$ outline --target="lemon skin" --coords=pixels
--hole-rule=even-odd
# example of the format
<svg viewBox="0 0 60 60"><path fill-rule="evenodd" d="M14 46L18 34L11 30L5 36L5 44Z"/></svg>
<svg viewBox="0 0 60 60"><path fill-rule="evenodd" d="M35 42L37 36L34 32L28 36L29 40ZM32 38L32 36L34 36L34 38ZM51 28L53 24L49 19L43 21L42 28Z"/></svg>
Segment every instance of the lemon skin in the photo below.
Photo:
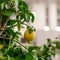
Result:
<svg viewBox="0 0 60 60"><path fill-rule="evenodd" d="M27 29L24 33L24 37L27 42L29 43L34 40L35 36L35 32L29 33L29 31Z"/></svg>

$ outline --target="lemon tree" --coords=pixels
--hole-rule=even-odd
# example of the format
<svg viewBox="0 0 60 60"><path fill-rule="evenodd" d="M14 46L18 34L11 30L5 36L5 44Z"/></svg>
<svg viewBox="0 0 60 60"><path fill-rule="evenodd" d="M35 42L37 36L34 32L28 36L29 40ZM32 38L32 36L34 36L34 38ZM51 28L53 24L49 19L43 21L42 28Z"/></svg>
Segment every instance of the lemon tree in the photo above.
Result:
<svg viewBox="0 0 60 60"><path fill-rule="evenodd" d="M45 58L50 57L52 56L50 55L55 55L55 47L53 46L52 45L49 39L48 43L47 41L47 45L44 45L42 50L40 47L36 47L36 46L26 48L27 47L23 46L20 42L18 42L19 38L20 35L21 37L21 31L20 33L21 27L22 29L25 24L27 29L24 34L25 41L26 40L29 44L33 39L34 41L35 36L34 31L35 33L35 30L33 26L30 27L30 26L25 23L28 23L30 20L33 24L34 20L34 16L29 9L29 8L25 1L23 0L0 0L0 60L48 60ZM15 19L12 19L11 16L12 16L15 15ZM18 30L16 32L14 29L16 26ZM57 42L58 46L57 44L58 47L60 43L58 44ZM22 47L23 47L25 48L23 49ZM16 3L17 1L17 5Z"/></svg>
<svg viewBox="0 0 60 60"><path fill-rule="evenodd" d="M7 46L11 47L14 40L18 40L17 41L19 40L19 36L21 36L21 32L20 31L22 27L23 29L23 25L26 25L26 27L29 25L25 24L28 23L30 20L33 24L34 20L34 16L32 12L30 11L28 6L25 1L21 0L0 0L0 43L4 44L4 46L5 46L9 47ZM11 18L14 14L15 18L13 19ZM17 27L17 31L14 30L15 27ZM29 27L30 27L31 26L29 26Z"/></svg>
<svg viewBox="0 0 60 60"><path fill-rule="evenodd" d="M28 23L30 21L33 23L34 22L34 16L33 13L29 9L28 5L26 3L24 0L0 0L0 42L1 44L0 44L0 51L2 53L2 55L6 57L6 59L5 60L7 60L8 59L9 60L9 59L15 59L13 58L15 54L16 55L16 60L18 60L19 57L21 57L19 56L19 57L17 57L17 54L19 55L19 52L18 53L16 52L16 53L14 53L15 50L13 49L14 46L14 48L18 46L16 44L18 42L20 36L21 36L21 32L20 32L21 28L23 28L24 25L26 25L26 27L28 27L28 25L26 23ZM17 31L14 30L15 27L17 27ZM11 18L13 16L13 17L16 17L13 19ZM9 54L7 53L8 51L10 52ZM21 52L22 56L24 55ZM3 60L0 58L0 60ZM11 52L13 53L11 54ZM7 54L5 55L5 54ZM29 26L30 27L30 26ZM12 49L11 48L12 48ZM19 50L19 49L18 49ZM7 55L8 54L8 55ZM24 60L24 59L23 59Z"/></svg>

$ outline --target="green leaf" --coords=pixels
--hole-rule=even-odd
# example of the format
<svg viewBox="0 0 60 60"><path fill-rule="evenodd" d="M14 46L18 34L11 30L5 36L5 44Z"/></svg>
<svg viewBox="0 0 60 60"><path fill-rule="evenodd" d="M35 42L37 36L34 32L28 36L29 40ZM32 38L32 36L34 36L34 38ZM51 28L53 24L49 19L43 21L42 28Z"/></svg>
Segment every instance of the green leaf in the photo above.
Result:
<svg viewBox="0 0 60 60"><path fill-rule="evenodd" d="M8 54L7 56L7 60L10 60L10 56Z"/></svg>
<svg viewBox="0 0 60 60"><path fill-rule="evenodd" d="M10 57L13 57L14 55L14 48L9 48L9 49L7 53Z"/></svg>
<svg viewBox="0 0 60 60"><path fill-rule="evenodd" d="M13 55L16 56L22 54L22 49L20 47L16 47L14 50L14 54L15 54L17 55Z"/></svg>
<svg viewBox="0 0 60 60"><path fill-rule="evenodd" d="M10 37L10 39L12 39L15 37L15 33L14 30L9 28L9 29L6 30L6 31ZM13 41L14 40L12 40L12 41Z"/></svg>
<svg viewBox="0 0 60 60"><path fill-rule="evenodd" d="M21 32L15 32L15 34L20 35L22 35Z"/></svg>
<svg viewBox="0 0 60 60"><path fill-rule="evenodd" d="M18 21L17 24L17 28L19 32L21 28L21 25Z"/></svg>
<svg viewBox="0 0 60 60"><path fill-rule="evenodd" d="M40 50L40 47L34 46L30 46L28 49L29 52L32 52L32 50Z"/></svg>
<svg viewBox="0 0 60 60"><path fill-rule="evenodd" d="M28 9L28 5L24 2L26 1L22 1L24 10L27 9Z"/></svg>
<svg viewBox="0 0 60 60"><path fill-rule="evenodd" d="M25 18L25 14L22 14L21 12L20 19L21 20Z"/></svg>
<svg viewBox="0 0 60 60"><path fill-rule="evenodd" d="M1 6L1 10L3 10L5 6L5 3L2 3Z"/></svg>
<svg viewBox="0 0 60 60"><path fill-rule="evenodd" d="M33 14L31 13L29 13L31 18L32 24L34 22L34 18L35 18Z"/></svg>
<svg viewBox="0 0 60 60"><path fill-rule="evenodd" d="M13 15L11 14L16 13L15 9L4 9L2 12L3 15L8 16Z"/></svg>
<svg viewBox="0 0 60 60"><path fill-rule="evenodd" d="M34 31L32 29L28 29L28 32L31 33Z"/></svg>
<svg viewBox="0 0 60 60"><path fill-rule="evenodd" d="M56 48L59 49L60 49L60 41L57 41L56 44Z"/></svg>
<svg viewBox="0 0 60 60"><path fill-rule="evenodd" d="M26 1L19 1L18 6L19 10L22 11L28 10L28 5L24 2Z"/></svg>
<svg viewBox="0 0 60 60"><path fill-rule="evenodd" d="M18 3L18 7L19 11L23 11L23 5L22 1L19 1Z"/></svg>
<svg viewBox="0 0 60 60"><path fill-rule="evenodd" d="M10 60L16 60L12 57L10 57Z"/></svg>
<svg viewBox="0 0 60 60"><path fill-rule="evenodd" d="M13 38L16 40L20 39L19 38L19 36L17 35Z"/></svg>
<svg viewBox="0 0 60 60"><path fill-rule="evenodd" d="M13 36L14 35L14 31L13 30L9 28L9 29L6 30L6 31L8 34Z"/></svg>
<svg viewBox="0 0 60 60"><path fill-rule="evenodd" d="M16 60L22 60L20 59L25 60L25 56L21 48L19 47L17 47L14 52L15 52Z"/></svg>
<svg viewBox="0 0 60 60"><path fill-rule="evenodd" d="M3 2L11 1L9 0L0 0L0 4L5 3Z"/></svg>
<svg viewBox="0 0 60 60"><path fill-rule="evenodd" d="M28 53L26 56L26 59L24 60L35 60L33 56L32 55Z"/></svg>
<svg viewBox="0 0 60 60"><path fill-rule="evenodd" d="M9 20L8 24L6 24L11 26L15 24L17 22L14 20Z"/></svg>
<svg viewBox="0 0 60 60"><path fill-rule="evenodd" d="M15 58L17 60L24 60L26 59L22 56L20 55Z"/></svg>
<svg viewBox="0 0 60 60"><path fill-rule="evenodd" d="M23 0L18 0L18 2L21 2Z"/></svg>
<svg viewBox="0 0 60 60"><path fill-rule="evenodd" d="M25 13L25 17L27 23L28 22L30 21L30 15Z"/></svg>

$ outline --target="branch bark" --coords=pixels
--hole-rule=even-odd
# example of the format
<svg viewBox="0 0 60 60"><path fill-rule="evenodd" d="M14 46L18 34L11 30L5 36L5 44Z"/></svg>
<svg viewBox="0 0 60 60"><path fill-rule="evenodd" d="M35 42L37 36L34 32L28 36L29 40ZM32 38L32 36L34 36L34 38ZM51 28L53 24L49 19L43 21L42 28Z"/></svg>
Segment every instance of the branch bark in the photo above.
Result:
<svg viewBox="0 0 60 60"><path fill-rule="evenodd" d="M10 17L7 17L5 21L4 20L3 24L0 29L0 36L2 34L5 29L5 27L6 27Z"/></svg>

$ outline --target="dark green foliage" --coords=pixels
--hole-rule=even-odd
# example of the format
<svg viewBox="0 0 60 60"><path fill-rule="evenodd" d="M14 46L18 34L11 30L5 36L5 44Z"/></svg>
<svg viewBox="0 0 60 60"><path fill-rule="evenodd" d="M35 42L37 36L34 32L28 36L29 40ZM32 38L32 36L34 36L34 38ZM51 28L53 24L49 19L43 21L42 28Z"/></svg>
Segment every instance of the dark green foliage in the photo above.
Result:
<svg viewBox="0 0 60 60"><path fill-rule="evenodd" d="M0 0L0 22L1 20L0 25L1 23L0 29L3 28L4 30L2 32L0 39L0 44L4 44L3 45L2 49L0 49L1 54L0 55L0 60L32 60L30 59L34 60L34 59L33 55L28 54L29 52L22 51L21 45L20 47L17 46L16 43L17 45L16 41L18 41L20 36L21 36L20 29L21 29L23 25L27 25L25 26L28 27L28 25L24 23L26 22L26 23L30 21L31 19L31 22L34 22L34 16L29 9L28 5L24 2L26 1L20 0L15 1L17 0ZM15 18L13 19L10 17L13 15L15 15ZM34 31L34 28L33 27L29 29L33 30L31 31ZM15 27L17 27L17 31L14 30ZM17 1L18 4L16 4ZM0 32L1 34L1 30Z"/></svg>
<svg viewBox="0 0 60 60"><path fill-rule="evenodd" d="M18 4L16 4L16 0L0 0L0 15L1 15L0 20L2 21L1 24L3 25L1 26L2 29L2 26L4 26L4 24L7 21L7 19L9 17L8 22L7 22L3 32L1 36L4 37L2 40L6 40L7 38L10 38L9 40L13 41L15 39L16 40L17 39L17 40L20 39L18 38L20 34L19 34L20 33L20 30L22 28L22 25L25 25L28 26L27 24L24 24L24 22L29 22L31 20L32 23L34 21L34 16L29 9L28 5L25 3L25 1L22 0L17 0L17 2ZM15 19L10 18L14 13L16 17L15 17ZM18 30L15 32L14 29L16 26ZM18 34L16 32L18 32ZM33 30L33 29L30 29ZM29 26L29 27L31 27ZM16 6L17 5L17 6Z"/></svg>
<svg viewBox="0 0 60 60"><path fill-rule="evenodd" d="M54 43L56 44L56 48L59 49L60 49L60 41L55 41Z"/></svg>

